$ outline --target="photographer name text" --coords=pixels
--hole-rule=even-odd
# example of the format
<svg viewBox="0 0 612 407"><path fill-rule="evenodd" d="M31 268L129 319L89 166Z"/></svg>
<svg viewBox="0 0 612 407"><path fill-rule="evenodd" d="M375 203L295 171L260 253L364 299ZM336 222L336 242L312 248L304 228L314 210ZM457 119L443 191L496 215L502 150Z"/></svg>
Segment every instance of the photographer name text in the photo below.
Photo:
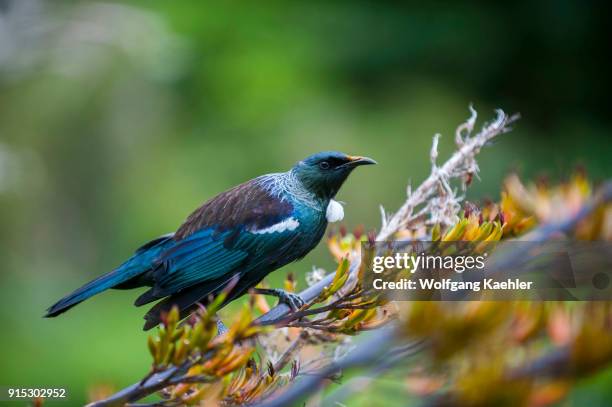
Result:
<svg viewBox="0 0 612 407"><path fill-rule="evenodd" d="M431 270L452 271L460 274L466 271L483 271L488 254L484 253L477 255L436 255L398 253L388 256L374 256L372 264L372 273L381 274L387 270L407 270L412 274L421 271ZM377 290L427 290L458 291L470 290L477 292L483 290L532 290L534 282L530 281L522 281L516 278L500 281L490 278L484 278L477 281L459 281L449 278L417 278L411 279L403 278L398 280L386 281L382 278L377 278L372 281L373 288Z"/></svg>

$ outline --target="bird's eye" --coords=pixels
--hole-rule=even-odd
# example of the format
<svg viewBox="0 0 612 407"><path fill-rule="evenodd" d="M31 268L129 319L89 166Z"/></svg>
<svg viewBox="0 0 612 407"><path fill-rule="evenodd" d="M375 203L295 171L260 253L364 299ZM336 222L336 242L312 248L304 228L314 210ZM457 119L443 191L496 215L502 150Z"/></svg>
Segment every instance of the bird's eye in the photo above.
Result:
<svg viewBox="0 0 612 407"><path fill-rule="evenodd" d="M319 163L319 167L324 170L326 170L330 168L330 164L326 161L323 161Z"/></svg>

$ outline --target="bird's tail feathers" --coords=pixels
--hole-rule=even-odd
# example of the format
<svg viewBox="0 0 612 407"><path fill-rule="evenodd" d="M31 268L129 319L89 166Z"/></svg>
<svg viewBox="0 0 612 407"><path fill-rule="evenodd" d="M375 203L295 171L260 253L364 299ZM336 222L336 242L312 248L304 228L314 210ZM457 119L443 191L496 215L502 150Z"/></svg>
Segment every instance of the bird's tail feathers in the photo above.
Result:
<svg viewBox="0 0 612 407"><path fill-rule="evenodd" d="M122 283L134 276L129 273L124 273L121 267L115 270L97 278L81 287L69 294L47 309L46 317L54 317L61 314L81 302L99 293Z"/></svg>
<svg viewBox="0 0 612 407"><path fill-rule="evenodd" d="M152 265L161 251L172 244L172 234L161 237L150 242L138 249L134 255L124 263L116 269L86 284L60 300L49 308L47 310L45 317L54 317L64 312L83 301L101 292L111 288L132 288L141 286L146 284L146 273L151 270Z"/></svg>

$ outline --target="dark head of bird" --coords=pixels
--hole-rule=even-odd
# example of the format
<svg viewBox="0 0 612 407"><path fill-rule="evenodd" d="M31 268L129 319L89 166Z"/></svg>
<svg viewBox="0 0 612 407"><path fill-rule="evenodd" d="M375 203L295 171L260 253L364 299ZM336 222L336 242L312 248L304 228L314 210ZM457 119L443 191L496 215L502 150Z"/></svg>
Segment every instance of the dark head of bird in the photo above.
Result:
<svg viewBox="0 0 612 407"><path fill-rule="evenodd" d="M348 176L357 166L364 165L376 164L376 161L367 157L349 155L335 151L328 151L314 154L299 162L293 167L292 171L295 175L307 189L322 199L330 199L334 197Z"/></svg>

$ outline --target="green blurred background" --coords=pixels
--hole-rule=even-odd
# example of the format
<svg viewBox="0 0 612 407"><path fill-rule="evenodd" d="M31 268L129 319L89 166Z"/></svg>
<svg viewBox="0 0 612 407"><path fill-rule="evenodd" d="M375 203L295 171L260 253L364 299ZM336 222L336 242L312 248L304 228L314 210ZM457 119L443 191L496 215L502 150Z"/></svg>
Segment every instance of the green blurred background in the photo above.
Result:
<svg viewBox="0 0 612 407"><path fill-rule="evenodd" d="M564 178L579 164L597 181L612 175L610 100L609 10L582 0L539 1L403 4L388 1L366 2L226 2L153 0L123 2L0 0L0 256L3 265L0 275L0 385L68 387L73 404L84 402L92 384L105 384L119 388L139 379L150 366L141 319L145 310L132 307L136 292L108 292L53 320L41 319L45 308L76 287L119 264L142 242L175 229L193 208L216 193L261 173L282 171L313 151L334 149L371 156L381 164L356 171L338 196L346 203L346 225L379 226L378 204L392 211L403 202L407 181L417 184L429 173L428 157L432 134L441 132L441 160L451 151L454 128L468 116L467 105L473 101L482 118L490 119L496 106L523 116L513 132L502 137L480 155L481 179L469 192L470 199L497 198L504 175L514 169L526 177ZM289 270L297 273L304 288L303 274L315 265L330 269L333 265L323 245L307 258L276 273L276 282ZM573 401L598 402L609 382L610 374L579 387Z"/></svg>

